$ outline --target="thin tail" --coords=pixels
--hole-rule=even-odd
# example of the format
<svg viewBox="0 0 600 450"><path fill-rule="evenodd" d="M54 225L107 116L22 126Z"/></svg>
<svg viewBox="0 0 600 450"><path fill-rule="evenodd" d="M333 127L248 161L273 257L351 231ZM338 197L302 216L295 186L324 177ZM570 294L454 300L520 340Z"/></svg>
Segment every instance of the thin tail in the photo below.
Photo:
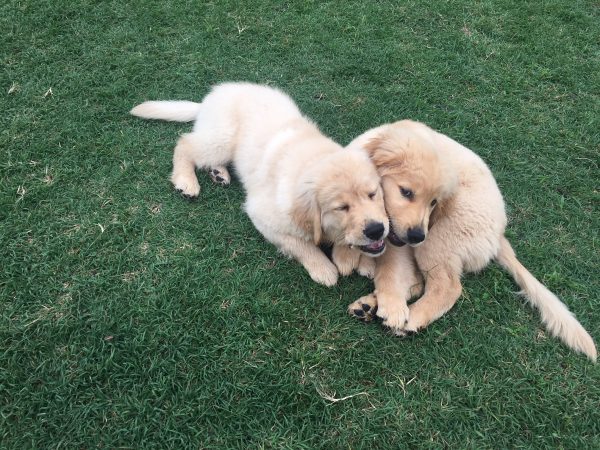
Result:
<svg viewBox="0 0 600 450"><path fill-rule="evenodd" d="M133 108L130 112L132 115L148 119L157 119L170 121L185 122L193 121L199 113L201 104L189 101L147 101Z"/></svg>
<svg viewBox="0 0 600 450"><path fill-rule="evenodd" d="M564 304L529 272L517 259L513 249L507 239L503 235L500 240L500 249L496 258L497 262L507 270L513 277L522 290L521 294L525 296L533 306L539 310L543 322L550 333L560 339L568 346L574 350L583 353L595 362L597 358L597 352L594 342L591 337Z"/></svg>

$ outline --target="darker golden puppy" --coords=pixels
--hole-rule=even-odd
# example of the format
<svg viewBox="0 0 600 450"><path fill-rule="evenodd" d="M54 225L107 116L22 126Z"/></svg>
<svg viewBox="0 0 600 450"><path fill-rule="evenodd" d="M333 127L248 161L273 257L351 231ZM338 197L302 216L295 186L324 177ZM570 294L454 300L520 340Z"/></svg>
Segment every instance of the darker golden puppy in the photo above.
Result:
<svg viewBox="0 0 600 450"><path fill-rule="evenodd" d="M466 147L420 123L406 120L372 129L359 137L348 146L352 149L363 148L368 151L382 178L386 209L390 218L389 241L397 246L377 260L375 274L375 293L360 299L349 307L350 313L363 317L378 307L376 314L399 335L416 332L438 318L451 308L460 296L462 289L460 278L463 273L482 270L493 259L511 274L530 303L539 310L542 320L550 332L561 339L570 347L587 355L590 359L596 360L597 352L593 340L562 302L533 276L517 259L511 246L504 235L507 220L502 196L491 172L483 160ZM408 307L407 300L418 290L423 290L422 296Z"/></svg>

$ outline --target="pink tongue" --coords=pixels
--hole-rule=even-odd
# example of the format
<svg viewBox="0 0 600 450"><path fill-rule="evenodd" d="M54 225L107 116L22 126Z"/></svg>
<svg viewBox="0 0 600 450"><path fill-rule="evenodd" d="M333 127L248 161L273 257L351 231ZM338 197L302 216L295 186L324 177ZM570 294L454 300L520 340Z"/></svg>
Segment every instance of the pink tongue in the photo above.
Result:
<svg viewBox="0 0 600 450"><path fill-rule="evenodd" d="M367 248L372 249L374 250L380 248L383 243L383 241L381 240L376 242L375 242L367 246Z"/></svg>

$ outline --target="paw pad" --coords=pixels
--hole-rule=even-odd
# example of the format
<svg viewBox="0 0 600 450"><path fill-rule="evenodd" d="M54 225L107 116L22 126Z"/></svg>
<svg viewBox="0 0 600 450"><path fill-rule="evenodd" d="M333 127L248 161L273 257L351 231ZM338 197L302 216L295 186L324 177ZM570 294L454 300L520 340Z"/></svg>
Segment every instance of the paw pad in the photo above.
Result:
<svg viewBox="0 0 600 450"><path fill-rule="evenodd" d="M221 170L212 168L214 169L209 169L209 174L213 182L224 186L229 184L229 178L228 174L223 173Z"/></svg>
<svg viewBox="0 0 600 450"><path fill-rule="evenodd" d="M365 305L363 305L363 309L354 309L353 311L354 315L355 315L360 318L364 318L365 314L365 311L363 310Z"/></svg>
<svg viewBox="0 0 600 450"><path fill-rule="evenodd" d="M360 308L352 308L350 311L351 315L355 316L355 317L364 322L369 322L373 320L377 311L377 306L373 307L367 304L359 304Z"/></svg>

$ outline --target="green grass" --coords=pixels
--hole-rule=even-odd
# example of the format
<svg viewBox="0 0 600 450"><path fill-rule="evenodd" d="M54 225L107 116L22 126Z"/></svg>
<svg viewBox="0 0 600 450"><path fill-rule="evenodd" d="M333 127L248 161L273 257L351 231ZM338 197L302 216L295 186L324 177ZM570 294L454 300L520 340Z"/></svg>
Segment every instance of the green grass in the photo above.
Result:
<svg viewBox="0 0 600 450"><path fill-rule="evenodd" d="M172 146L189 125L140 121L128 115L129 108L147 99L200 99L214 82L245 80L281 86L328 134L343 143L376 124L407 117L422 120L474 149L489 163L505 195L510 221L508 235L524 264L567 303L594 337L600 339L599 259L600 33L598 3L590 1L510 1L302 2L8 1L0 6L1 101L0 158L0 448L324 448L600 448L600 370L545 334L536 314L515 295L516 285L496 266L465 278L465 292L455 309L414 339L398 340L376 324L365 326L346 316L345 305L373 289L369 281L353 275L331 290L314 284L298 264L281 256L258 234L240 208L244 193L236 181L228 188L216 187L201 173L202 199L191 204L176 196L168 181ZM351 397L335 403L325 397Z"/></svg>

